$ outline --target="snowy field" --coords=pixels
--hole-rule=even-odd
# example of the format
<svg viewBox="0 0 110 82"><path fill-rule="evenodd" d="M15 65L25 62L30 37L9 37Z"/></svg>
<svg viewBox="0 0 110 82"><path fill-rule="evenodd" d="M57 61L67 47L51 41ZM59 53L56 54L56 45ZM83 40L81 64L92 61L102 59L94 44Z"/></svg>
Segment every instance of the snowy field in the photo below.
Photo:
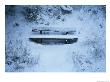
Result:
<svg viewBox="0 0 110 82"><path fill-rule="evenodd" d="M21 5L17 6L14 5L10 6L6 5L5 8L5 71L8 72L106 72L106 34L106 6L102 5L93 5L89 6L85 5L81 6L82 5L68 5L62 6L64 5L49 5L51 6L45 5L33 5L35 6L30 5L24 6L26 5ZM75 31L74 36L78 38L78 41L74 43L70 44L56 44L44 45L30 41L29 39L32 29L40 29L38 30L45 29L63 31Z"/></svg>

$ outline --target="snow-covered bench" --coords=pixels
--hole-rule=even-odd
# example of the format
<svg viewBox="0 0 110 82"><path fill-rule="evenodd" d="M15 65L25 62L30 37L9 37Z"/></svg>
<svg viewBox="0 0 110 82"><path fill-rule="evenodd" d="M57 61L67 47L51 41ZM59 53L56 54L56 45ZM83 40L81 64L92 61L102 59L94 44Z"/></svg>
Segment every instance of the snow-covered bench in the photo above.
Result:
<svg viewBox="0 0 110 82"><path fill-rule="evenodd" d="M62 34L62 33L60 33L60 31L57 31L57 33L55 34L54 34L56 31L52 32L50 30L38 30L36 29L36 30L32 30L32 32L37 32L38 34L31 34L29 38L32 41L37 42L37 43L45 44L46 43L47 44L47 43L50 44L50 43L64 43L64 44L71 44L71 43L77 42L78 39L78 37L74 35ZM43 33L43 31L45 32L45 31L51 32L51 33L50 33L48 35L47 34ZM59 33L58 35L56 34ZM68 33L66 32L66 33ZM53 33L53 34L52 33ZM60 34L60 35L59 35Z"/></svg>
<svg viewBox="0 0 110 82"><path fill-rule="evenodd" d="M70 44L76 42L77 42L78 38L76 36L68 35L31 35L30 38L30 40L38 43L44 44L48 43L47 44L53 43L57 43Z"/></svg>
<svg viewBox="0 0 110 82"><path fill-rule="evenodd" d="M73 31L68 30L70 31L63 31L53 30L43 29L45 30L32 29L32 34L35 35L33 34L38 35L42 35L40 34L49 35L72 35L76 34L76 31L75 30Z"/></svg>

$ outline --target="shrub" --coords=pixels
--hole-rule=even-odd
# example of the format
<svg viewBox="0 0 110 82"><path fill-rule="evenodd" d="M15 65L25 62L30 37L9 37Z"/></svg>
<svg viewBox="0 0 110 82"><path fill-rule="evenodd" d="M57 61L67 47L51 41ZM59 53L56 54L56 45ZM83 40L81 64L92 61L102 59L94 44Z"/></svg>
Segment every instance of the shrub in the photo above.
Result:
<svg viewBox="0 0 110 82"><path fill-rule="evenodd" d="M31 65L31 66L37 64L38 64L38 59L36 59L33 57L32 57L28 48L24 46L22 41L20 40L16 40L15 44L11 42L15 42L10 40L8 44L6 45L5 50L5 57L6 71L21 71L22 69L22 72L24 68Z"/></svg>
<svg viewBox="0 0 110 82"><path fill-rule="evenodd" d="M39 13L40 15L41 7L40 6L30 7L26 6L25 8L24 6L24 10L23 15L24 15L26 20L29 22L37 21L38 17Z"/></svg>

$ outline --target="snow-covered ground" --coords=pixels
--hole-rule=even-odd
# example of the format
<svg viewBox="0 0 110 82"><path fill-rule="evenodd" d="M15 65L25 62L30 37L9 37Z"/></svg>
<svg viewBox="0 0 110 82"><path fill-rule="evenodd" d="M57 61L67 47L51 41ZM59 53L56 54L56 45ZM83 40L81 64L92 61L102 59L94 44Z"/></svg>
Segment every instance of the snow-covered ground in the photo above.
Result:
<svg viewBox="0 0 110 82"><path fill-rule="evenodd" d="M89 6L76 6L59 6L50 6L40 6L27 6L23 5L25 6L5 6L6 10L5 31L5 47L6 45L5 51L6 57L5 62L6 72L17 72L15 71L22 72L20 71L37 72L51 72L49 71L56 72L105 72L106 70L106 52L105 48L106 40L105 36L106 28L106 11L105 6L97 6L93 5ZM31 33L32 29L47 29L51 30L68 31L75 31L74 37L75 36L77 36L78 40L76 43L71 44L55 45L57 44L48 45L44 45L36 43L33 42L29 40L29 37Z"/></svg>

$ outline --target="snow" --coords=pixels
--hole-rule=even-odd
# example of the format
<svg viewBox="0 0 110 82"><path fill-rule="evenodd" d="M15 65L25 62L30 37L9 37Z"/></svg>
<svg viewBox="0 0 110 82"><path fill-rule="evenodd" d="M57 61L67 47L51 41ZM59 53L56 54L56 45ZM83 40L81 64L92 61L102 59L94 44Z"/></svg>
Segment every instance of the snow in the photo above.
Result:
<svg viewBox="0 0 110 82"><path fill-rule="evenodd" d="M77 36L71 35L31 35L30 38L54 38L58 39L56 38L61 39L70 39L77 38Z"/></svg>
<svg viewBox="0 0 110 82"><path fill-rule="evenodd" d="M61 5L61 8L68 11L72 11L73 10L72 7L68 6L70 5L63 6L65 5Z"/></svg>
<svg viewBox="0 0 110 82"><path fill-rule="evenodd" d="M19 6L11 7L11 9L15 9L15 16L14 14L10 15L10 13L14 13L12 11L6 15L6 23L5 38L5 42L6 50L5 48L6 58L6 72L11 72L11 71L15 72L19 72L23 71L28 72L105 72L106 70L106 63L105 44L106 40L105 37L106 23L105 14L106 14L104 10L105 6L93 6L95 5L89 6L69 6L66 9L64 5L62 9L71 10L72 7L72 11L73 12L69 13L62 14L61 9L60 11L61 6L50 6L37 6L37 9L41 8L40 12L38 13L36 21L29 21L25 18L27 14L23 14L21 13L26 12L24 7L28 7L32 9L35 8L36 10L36 6L27 6L23 5L25 6ZM29 37L50 38L78 38L77 42L72 44L54 45L45 45L39 44L29 41ZM77 32L73 35L37 35L33 36L32 37L31 32L33 28L35 29L42 30L40 29L46 30L44 29L63 31L75 31ZM31 14L33 13L30 10Z"/></svg>

